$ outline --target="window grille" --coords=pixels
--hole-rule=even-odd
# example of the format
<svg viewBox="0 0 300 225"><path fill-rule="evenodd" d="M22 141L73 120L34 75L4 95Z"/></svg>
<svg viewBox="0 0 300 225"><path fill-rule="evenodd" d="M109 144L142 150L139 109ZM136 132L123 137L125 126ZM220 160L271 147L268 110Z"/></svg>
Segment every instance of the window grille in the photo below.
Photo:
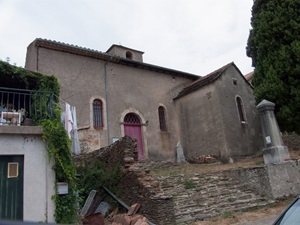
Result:
<svg viewBox="0 0 300 225"><path fill-rule="evenodd" d="M167 131L166 122L166 118L165 111L164 107L160 106L158 109L158 113L160 126L160 130L163 131Z"/></svg>
<svg viewBox="0 0 300 225"><path fill-rule="evenodd" d="M93 102L93 123L94 129L99 129L103 128L103 105L101 100L97 99L96 98Z"/></svg>
<svg viewBox="0 0 300 225"><path fill-rule="evenodd" d="M134 114L132 113L130 113L126 115L124 119L124 122L128 124L133 124L140 125L140 121L138 117Z"/></svg>

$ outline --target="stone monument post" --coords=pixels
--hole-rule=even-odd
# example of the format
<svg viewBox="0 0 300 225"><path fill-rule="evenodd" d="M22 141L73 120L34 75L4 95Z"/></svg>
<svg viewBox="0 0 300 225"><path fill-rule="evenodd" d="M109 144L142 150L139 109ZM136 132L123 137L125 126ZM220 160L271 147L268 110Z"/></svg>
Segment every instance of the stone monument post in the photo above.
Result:
<svg viewBox="0 0 300 225"><path fill-rule="evenodd" d="M179 141L176 147L177 153L177 163L182 163L186 162L184 154L183 148L180 142L181 141Z"/></svg>
<svg viewBox="0 0 300 225"><path fill-rule="evenodd" d="M261 101L256 107L260 114L262 129L264 139L264 143L263 156L265 164L280 163L290 158L289 152L287 146L284 146L280 132L274 112L275 104L266 100Z"/></svg>

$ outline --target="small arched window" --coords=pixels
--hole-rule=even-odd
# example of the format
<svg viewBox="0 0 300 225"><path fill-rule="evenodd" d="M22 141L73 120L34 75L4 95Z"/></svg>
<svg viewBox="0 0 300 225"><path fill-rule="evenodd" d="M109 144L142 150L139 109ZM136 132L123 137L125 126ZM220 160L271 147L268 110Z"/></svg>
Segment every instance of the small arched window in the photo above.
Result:
<svg viewBox="0 0 300 225"><path fill-rule="evenodd" d="M163 131L167 131L166 120L165 108L163 106L159 106L158 111L159 120L160 126L160 130Z"/></svg>
<svg viewBox="0 0 300 225"><path fill-rule="evenodd" d="M243 103L241 98L239 97L237 97L236 100L237 107L238 109L239 117L241 122L245 122L246 121L244 111Z"/></svg>
<svg viewBox="0 0 300 225"><path fill-rule="evenodd" d="M103 105L101 100L97 99L96 98L93 102L93 125L94 129L99 129L103 128Z"/></svg>
<svg viewBox="0 0 300 225"><path fill-rule="evenodd" d="M133 59L133 55L132 52L128 51L126 53L126 58L129 59Z"/></svg>

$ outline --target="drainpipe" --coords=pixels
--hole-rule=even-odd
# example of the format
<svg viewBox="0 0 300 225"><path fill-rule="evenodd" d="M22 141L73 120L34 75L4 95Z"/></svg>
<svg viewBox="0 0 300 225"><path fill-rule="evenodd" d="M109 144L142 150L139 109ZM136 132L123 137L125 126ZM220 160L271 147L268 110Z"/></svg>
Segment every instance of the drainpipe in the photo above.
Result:
<svg viewBox="0 0 300 225"><path fill-rule="evenodd" d="M39 69L39 65L38 67L39 59L39 47L37 47L36 60L36 70L38 73Z"/></svg>
<svg viewBox="0 0 300 225"><path fill-rule="evenodd" d="M107 61L105 62L104 67L105 83L105 94L106 106L107 122L106 120L107 124L107 133L108 133L107 137L108 141L108 145L110 145L110 132L109 115L109 109L108 92L108 86L107 69L107 64L111 61L112 57Z"/></svg>
<svg viewBox="0 0 300 225"><path fill-rule="evenodd" d="M45 215L45 223L48 223L48 190L49 192L48 187L48 165L49 164L45 163L46 167L46 172L45 170L46 176L45 175L46 179L45 181L46 183L46 200ZM48 143L47 145L47 150L48 148Z"/></svg>

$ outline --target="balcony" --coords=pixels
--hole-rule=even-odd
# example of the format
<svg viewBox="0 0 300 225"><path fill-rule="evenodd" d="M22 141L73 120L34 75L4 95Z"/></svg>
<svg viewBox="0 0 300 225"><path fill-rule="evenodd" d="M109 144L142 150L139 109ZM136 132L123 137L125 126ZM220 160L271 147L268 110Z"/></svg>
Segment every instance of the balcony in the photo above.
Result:
<svg viewBox="0 0 300 225"><path fill-rule="evenodd" d="M0 87L0 126L37 126L39 121L44 119L48 119L53 117L53 92L45 92L29 90Z"/></svg>

